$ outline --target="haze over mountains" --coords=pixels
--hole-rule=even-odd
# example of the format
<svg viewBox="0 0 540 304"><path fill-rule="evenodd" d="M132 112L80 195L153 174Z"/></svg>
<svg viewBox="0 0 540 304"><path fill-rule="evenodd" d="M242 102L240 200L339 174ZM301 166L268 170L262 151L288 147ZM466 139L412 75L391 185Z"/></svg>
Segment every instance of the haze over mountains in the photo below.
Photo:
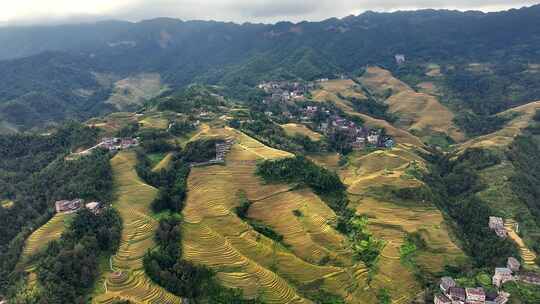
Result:
<svg viewBox="0 0 540 304"><path fill-rule="evenodd" d="M264 24L194 21L160 18L138 22L115 21L81 24L0 28L0 268L0 304L53 304L76 303L110 304L169 303L293 304L449 304L448 297L467 297L467 303L540 304L540 59L540 5L530 7L493 13L426 10L389 13L366 12L360 15L314 22ZM280 0L270 6L292 14L296 1L280 6ZM94 2L89 11L101 8Z"/></svg>
<svg viewBox="0 0 540 304"><path fill-rule="evenodd" d="M300 78L308 80L353 72L369 64L392 66L395 54L404 53L410 61L506 61L515 59L523 62L532 61L539 56L540 34L540 5L527 8L496 13L466 12L438 10L388 13L367 12L361 15L315 22L264 24L240 24L206 21L185 21L163 18L134 23L118 21L73 25L0 28L0 68L3 72L0 84L0 104L3 120L16 129L42 125L57 118L86 117L113 110L110 104L104 103L114 91L114 82L140 73L158 73L163 85L173 89L195 82L252 86L266 78ZM37 101L41 105L57 105L38 108ZM39 109L39 115L32 114Z"/></svg>

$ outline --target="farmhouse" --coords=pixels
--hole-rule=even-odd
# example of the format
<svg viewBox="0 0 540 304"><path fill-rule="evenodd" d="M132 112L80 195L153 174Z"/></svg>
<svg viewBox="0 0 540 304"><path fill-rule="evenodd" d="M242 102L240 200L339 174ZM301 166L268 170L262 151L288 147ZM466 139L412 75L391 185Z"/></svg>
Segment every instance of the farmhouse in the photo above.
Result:
<svg viewBox="0 0 540 304"><path fill-rule="evenodd" d="M90 202L85 205L86 209L87 209L93 213L96 214L100 213L103 207L103 205L99 202Z"/></svg>
<svg viewBox="0 0 540 304"><path fill-rule="evenodd" d="M57 213L71 213L75 212L81 208L83 203L83 199L76 199L74 200L64 200L56 201L55 204L55 208Z"/></svg>
<svg viewBox="0 0 540 304"><path fill-rule="evenodd" d="M529 272L527 273L521 273L518 275L517 276L517 280L527 283L536 285L540 285L540 275L536 273Z"/></svg>
<svg viewBox="0 0 540 304"><path fill-rule="evenodd" d="M481 304L485 303L486 297L485 293L483 288L479 287L475 288L466 288L466 303L471 304Z"/></svg>
<svg viewBox="0 0 540 304"><path fill-rule="evenodd" d="M450 288L455 287L456 285L455 281L450 277L442 277L440 283L440 288L443 293L448 293Z"/></svg>
<svg viewBox="0 0 540 304"><path fill-rule="evenodd" d="M195 167L216 164L223 164L228 153L235 142L234 139L230 138L222 142L218 142L215 144L216 154L215 158L212 159L206 162L198 163L191 163L190 165L191 167Z"/></svg>
<svg viewBox="0 0 540 304"><path fill-rule="evenodd" d="M506 238L507 236L507 231L505 227L504 226L504 222L502 218L498 217L490 216L489 219L489 227L492 231L493 229L497 235L501 238Z"/></svg>
<svg viewBox="0 0 540 304"><path fill-rule="evenodd" d="M509 281L513 281L514 279L512 275L512 271L508 268L497 268L496 267L494 276L492 278L492 282L494 286L500 287L505 283Z"/></svg>
<svg viewBox="0 0 540 304"><path fill-rule="evenodd" d="M136 138L105 138L96 146L104 148L111 151L116 151L120 150L127 149L138 146L140 141Z"/></svg>
<svg viewBox="0 0 540 304"><path fill-rule="evenodd" d="M516 272L519 271L520 267L521 266L519 261L515 258L513 257L509 257L507 261L507 268L509 268L512 272Z"/></svg>
<svg viewBox="0 0 540 304"><path fill-rule="evenodd" d="M464 303L466 299L466 293L464 288L458 287L452 287L450 288L449 288L447 296L448 297L454 302L452 303Z"/></svg>
<svg viewBox="0 0 540 304"><path fill-rule="evenodd" d="M443 294L439 294L435 296L434 300L434 304L452 304L452 302L448 297Z"/></svg>

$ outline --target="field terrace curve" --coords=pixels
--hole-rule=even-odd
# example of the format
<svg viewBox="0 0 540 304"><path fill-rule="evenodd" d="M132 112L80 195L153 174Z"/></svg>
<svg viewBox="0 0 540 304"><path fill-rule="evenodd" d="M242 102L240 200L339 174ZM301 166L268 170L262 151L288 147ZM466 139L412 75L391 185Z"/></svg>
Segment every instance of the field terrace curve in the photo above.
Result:
<svg viewBox="0 0 540 304"><path fill-rule="evenodd" d="M193 262L203 264L215 270L219 279L225 286L242 289L247 298L261 297L266 303L313 303L302 294L303 287L314 285L321 289L341 296L349 303L375 303L374 293L366 290L367 269L360 263L354 263L345 238L331 227L331 223L337 216L317 196L307 189L296 190L289 184L265 184L255 173L257 161L293 156L288 153L270 148L236 130L228 128L207 129L196 138L234 138L235 143L226 159L226 164L193 168L188 180L188 195L184 211L183 238L184 258ZM255 231L234 213L234 208L239 204L238 191L244 191L252 203L248 217L262 222L284 236L284 242L288 248L265 237ZM300 210L304 215L300 218L294 216L292 210Z"/></svg>
<svg viewBox="0 0 540 304"><path fill-rule="evenodd" d="M113 205L118 211L123 221L123 228L119 250L111 259L110 271L103 274L98 284L99 288L96 292L93 303L111 303L116 299L127 299L135 303L162 303L167 304L182 303L181 299L152 282L150 278L145 274L142 260L147 251L153 249L156 245L154 241L154 234L158 224L157 220L151 217L150 205L157 194L157 189L146 184L139 178L135 170L137 160L134 151L121 151L111 161L112 166L116 199ZM122 272L117 278L112 272Z"/></svg>

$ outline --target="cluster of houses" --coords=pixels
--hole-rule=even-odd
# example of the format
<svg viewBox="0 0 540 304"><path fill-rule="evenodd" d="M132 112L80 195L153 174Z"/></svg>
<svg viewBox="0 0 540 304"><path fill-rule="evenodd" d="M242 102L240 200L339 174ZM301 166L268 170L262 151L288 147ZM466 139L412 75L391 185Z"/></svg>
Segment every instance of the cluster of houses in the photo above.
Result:
<svg viewBox="0 0 540 304"><path fill-rule="evenodd" d="M502 291L496 292L486 292L482 287L474 288L462 288L457 286L455 281L450 277L442 277L440 284L441 293L434 296L434 304L504 304L508 302L510 294ZM536 285L540 285L540 275L532 272L520 272L521 263L514 257L509 257L507 261L506 267L497 267L492 278L492 283L495 287L500 288L507 282L518 281Z"/></svg>
<svg viewBox="0 0 540 304"><path fill-rule="evenodd" d="M271 81L269 82L264 82L258 85L258 88L262 90L269 95L269 96L264 99L263 103L277 102L281 101L283 102L300 100L304 100L305 94L311 90L315 88L315 83L311 82L301 82L279 81Z"/></svg>
<svg viewBox="0 0 540 304"><path fill-rule="evenodd" d="M97 146L111 151L115 151L127 149L138 146L140 141L136 138L104 138Z"/></svg>
<svg viewBox="0 0 540 304"><path fill-rule="evenodd" d="M91 154L94 149L101 148L106 149L113 152L139 146L139 138L103 138L98 144L88 149L78 153L73 154L75 155L79 155L83 156Z"/></svg>
<svg viewBox="0 0 540 304"><path fill-rule="evenodd" d="M443 277L439 285L441 292L434 297L434 304L504 304L508 302L510 294L503 292L486 292L482 287L470 288L466 288L458 287L455 281L450 277Z"/></svg>
<svg viewBox="0 0 540 304"><path fill-rule="evenodd" d="M498 217L490 216L488 225L490 229L494 231L498 237L499 236L501 238L505 238L509 235L504 225L504 221L502 218Z"/></svg>
<svg viewBox="0 0 540 304"><path fill-rule="evenodd" d="M191 167L195 167L207 165L217 164L221 164L225 163L225 160L227 155L230 151L235 142L233 138L229 138L224 141L220 142L217 142L215 145L216 154L215 158L203 163L194 163L190 164Z"/></svg>
<svg viewBox="0 0 540 304"><path fill-rule="evenodd" d="M327 118L322 121L316 127L320 132L330 137L334 136L339 133L347 138L353 150L359 151L364 149L369 146L381 148L392 148L395 144L395 140L391 137L383 134L382 129L370 129L364 126L360 126L354 122L337 114L334 114L329 110L324 107L312 106L308 106L302 110L302 115L301 120L308 123L313 121L313 118L317 116Z"/></svg>
<svg viewBox="0 0 540 304"><path fill-rule="evenodd" d="M512 257L508 258L506 267L496 268L495 273L492 279L493 285L497 287L501 287L504 283L512 281L517 281L535 285L540 285L540 274L532 272L519 272L521 266L520 262L516 259Z"/></svg>
<svg viewBox="0 0 540 304"><path fill-rule="evenodd" d="M76 212L82 208L85 208L96 214L100 213L103 207L103 204L99 202L92 202L85 204L83 199L76 199L72 200L61 200L55 202L55 208L57 213L61 213L68 214Z"/></svg>

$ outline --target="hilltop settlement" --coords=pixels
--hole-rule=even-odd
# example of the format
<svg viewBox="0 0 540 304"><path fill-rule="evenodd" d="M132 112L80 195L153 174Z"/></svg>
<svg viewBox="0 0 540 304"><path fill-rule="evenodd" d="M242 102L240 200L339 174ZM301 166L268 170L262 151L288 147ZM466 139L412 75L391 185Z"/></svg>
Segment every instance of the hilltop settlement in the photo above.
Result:
<svg viewBox="0 0 540 304"><path fill-rule="evenodd" d="M323 134L333 142L338 142L342 150L349 150L360 151L369 147L382 148L393 148L396 144L394 139L390 136L386 134L385 130L381 128L367 128L359 118L350 117L337 108L331 103L325 105L310 101L310 97L309 92L318 87L320 83L328 81L328 79L320 79L314 82L284 81L274 81L264 82L258 85L258 88L262 90L267 95L262 99L262 103L265 107L265 115L270 118L283 122L290 122L299 123L304 125L313 131Z"/></svg>

